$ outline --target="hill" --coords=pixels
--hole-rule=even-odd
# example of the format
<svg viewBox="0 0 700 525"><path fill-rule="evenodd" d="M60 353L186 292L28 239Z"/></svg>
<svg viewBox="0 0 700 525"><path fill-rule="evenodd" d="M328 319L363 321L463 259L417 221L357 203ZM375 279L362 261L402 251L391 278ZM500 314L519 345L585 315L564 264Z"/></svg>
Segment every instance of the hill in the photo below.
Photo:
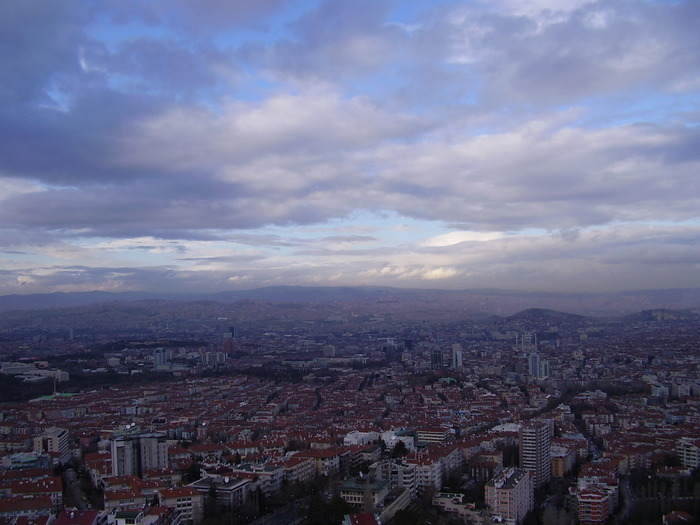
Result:
<svg viewBox="0 0 700 525"><path fill-rule="evenodd" d="M410 289L379 287L321 287L280 286L246 290L196 294L129 292L118 293L101 291L0 296L0 312L75 307L103 303L124 303L149 300L176 302L209 301L224 304L231 304L241 301L262 301L271 303L338 304L354 305L358 310L395 311L401 302L419 314L428 312L437 315L441 310L473 317L485 317L490 315L507 316L515 314L533 316L553 316L547 310L602 317L618 317L643 311L660 309L677 310L700 309L700 288L673 290L649 290L590 294L554 293L542 293L502 290L458 290Z"/></svg>

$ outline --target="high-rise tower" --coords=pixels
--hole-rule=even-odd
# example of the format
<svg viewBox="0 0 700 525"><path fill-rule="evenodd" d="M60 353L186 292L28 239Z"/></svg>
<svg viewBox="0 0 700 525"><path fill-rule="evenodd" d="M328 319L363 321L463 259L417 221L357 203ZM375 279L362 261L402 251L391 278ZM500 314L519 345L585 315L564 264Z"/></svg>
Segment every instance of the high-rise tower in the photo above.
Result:
<svg viewBox="0 0 700 525"><path fill-rule="evenodd" d="M540 359L539 355L535 352L530 352L528 356L528 368L529 374L532 378L536 379L540 379Z"/></svg>
<svg viewBox="0 0 700 525"><path fill-rule="evenodd" d="M452 348L452 369L459 369L463 367L463 353L461 345L459 343L455 343Z"/></svg>
<svg viewBox="0 0 700 525"><path fill-rule="evenodd" d="M431 355L431 363L433 368L441 368L443 365L443 358L441 349L437 348L439 349L433 349Z"/></svg>
<svg viewBox="0 0 700 525"><path fill-rule="evenodd" d="M549 425L543 421L532 421L524 423L519 432L519 451L520 467L534 474L534 487L538 488L549 481L551 477L551 439Z"/></svg>
<svg viewBox="0 0 700 525"><path fill-rule="evenodd" d="M532 379L543 379L549 377L550 371L549 361L547 359L543 359L535 352L530 352L528 355L528 372Z"/></svg>
<svg viewBox="0 0 700 525"><path fill-rule="evenodd" d="M154 368L157 369L165 367L169 363L168 352L166 348L162 347L154 348L153 355Z"/></svg>

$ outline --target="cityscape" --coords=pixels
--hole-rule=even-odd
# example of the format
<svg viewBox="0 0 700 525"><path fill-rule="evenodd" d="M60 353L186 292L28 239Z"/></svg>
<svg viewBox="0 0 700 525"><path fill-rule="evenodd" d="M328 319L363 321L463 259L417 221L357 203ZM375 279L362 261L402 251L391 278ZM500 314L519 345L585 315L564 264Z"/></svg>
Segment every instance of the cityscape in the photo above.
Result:
<svg viewBox="0 0 700 525"><path fill-rule="evenodd" d="M5 310L0 313L1 388L0 423L0 519L7 524L76 525L403 524L591 524L698 523L700 513L700 305L677 306L694 298L694 290L634 293L623 296L532 296L533 307L519 309L524 299L516 293L407 290L276 289L285 300L272 300L268 289L234 301L113 298L111 302ZM547 307L569 304L571 312Z"/></svg>
<svg viewBox="0 0 700 525"><path fill-rule="evenodd" d="M0 0L0 525L700 525L700 2L695 0Z"/></svg>

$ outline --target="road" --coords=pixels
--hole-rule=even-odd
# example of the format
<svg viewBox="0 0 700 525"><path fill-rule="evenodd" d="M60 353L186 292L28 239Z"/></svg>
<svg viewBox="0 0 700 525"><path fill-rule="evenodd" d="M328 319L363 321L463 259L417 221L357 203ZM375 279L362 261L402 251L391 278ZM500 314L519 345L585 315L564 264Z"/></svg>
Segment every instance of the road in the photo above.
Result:
<svg viewBox="0 0 700 525"><path fill-rule="evenodd" d="M626 476L621 478L619 489L619 494L622 500L622 505L615 517L615 523L625 523L629 516L634 506L634 497L629 478Z"/></svg>
<svg viewBox="0 0 700 525"><path fill-rule="evenodd" d="M74 469L67 469L62 473L62 478L64 485L64 492L66 495L65 501L79 510L86 510L89 508L87 504L83 499L84 495L80 487L80 482L77 478Z"/></svg>

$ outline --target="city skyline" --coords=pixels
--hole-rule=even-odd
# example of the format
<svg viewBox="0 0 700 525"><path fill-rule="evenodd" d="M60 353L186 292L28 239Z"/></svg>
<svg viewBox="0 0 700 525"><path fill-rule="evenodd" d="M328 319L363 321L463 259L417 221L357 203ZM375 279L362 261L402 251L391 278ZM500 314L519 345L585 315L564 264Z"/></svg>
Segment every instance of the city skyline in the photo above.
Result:
<svg viewBox="0 0 700 525"><path fill-rule="evenodd" d="M321 286L383 286L438 289L496 288L528 291L587 292L700 287L700 185L696 184L700 151L700 38L694 21L700 19L700 5L693 1L631 0L621 2L577 0L419 1L415 2L311 0L242 2L163 0L151 3L28 0L0 6L0 96L0 295L82 291L223 291L282 285Z"/></svg>

